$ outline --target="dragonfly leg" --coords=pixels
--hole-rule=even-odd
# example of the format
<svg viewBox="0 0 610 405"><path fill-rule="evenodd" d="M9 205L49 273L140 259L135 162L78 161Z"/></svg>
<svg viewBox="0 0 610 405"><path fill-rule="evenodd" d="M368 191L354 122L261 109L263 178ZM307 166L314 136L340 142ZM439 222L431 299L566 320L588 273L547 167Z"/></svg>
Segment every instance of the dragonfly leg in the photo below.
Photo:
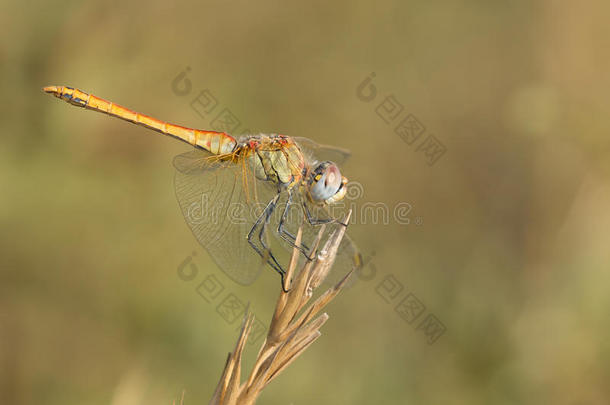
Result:
<svg viewBox="0 0 610 405"><path fill-rule="evenodd" d="M284 288L284 279L285 271L272 253L264 239L264 235L270 218L277 204L280 194L278 193L268 204L255 223L249 232L247 238L249 244L262 258L267 260L267 262L275 271L279 273L282 279L282 288ZM258 233L258 240L262 248L258 246L254 242L254 235L257 228L261 227Z"/></svg>
<svg viewBox="0 0 610 405"><path fill-rule="evenodd" d="M258 239L260 243L263 248L265 253L279 269L279 273L283 275L285 272L282 267L276 259L272 253L269 247L265 241L265 237L268 223L272 213L275 208L275 203L272 208L267 212L265 216L265 220L263 221L258 234ZM277 272L277 268L273 267L275 268Z"/></svg>
<svg viewBox="0 0 610 405"><path fill-rule="evenodd" d="M314 218L309 209L309 208L305 202L303 202L303 205L304 211L306 215L307 221L313 226L332 223L337 223L344 226L348 225L334 218Z"/></svg>
<svg viewBox="0 0 610 405"><path fill-rule="evenodd" d="M289 210L292 205L292 194L293 193L289 192L285 207L279 222L278 229L277 228L278 233L285 241L289 243L294 247L298 248L301 253L309 260L313 260L313 257L308 256L309 249L306 244L301 243L298 247L296 245L296 237L291 233L284 227Z"/></svg>

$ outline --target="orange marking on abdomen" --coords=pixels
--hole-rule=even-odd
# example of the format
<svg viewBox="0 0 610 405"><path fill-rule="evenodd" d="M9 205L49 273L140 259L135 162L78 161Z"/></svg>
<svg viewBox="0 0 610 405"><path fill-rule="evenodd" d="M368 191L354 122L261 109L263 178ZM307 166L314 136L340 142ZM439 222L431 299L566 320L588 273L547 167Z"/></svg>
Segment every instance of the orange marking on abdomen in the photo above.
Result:
<svg viewBox="0 0 610 405"><path fill-rule="evenodd" d="M134 123L177 138L192 145L200 147L214 154L223 153L229 153L237 146L237 141L231 136L222 132L200 130L184 127L166 122L131 110L119 105L80 90L62 86L46 86L43 90L74 105L102 113Z"/></svg>

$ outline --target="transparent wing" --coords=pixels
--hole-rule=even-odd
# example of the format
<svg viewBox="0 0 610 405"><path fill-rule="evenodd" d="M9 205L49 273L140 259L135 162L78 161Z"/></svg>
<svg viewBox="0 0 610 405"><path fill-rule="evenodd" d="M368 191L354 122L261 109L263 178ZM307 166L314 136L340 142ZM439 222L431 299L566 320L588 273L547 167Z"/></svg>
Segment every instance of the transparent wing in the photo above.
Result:
<svg viewBox="0 0 610 405"><path fill-rule="evenodd" d="M334 285L347 273L352 270L354 271L344 288L348 288L356 283L359 279L363 265L363 259L361 253L356 245L346 232L343 238L338 251L335 265L333 270L326 282Z"/></svg>
<svg viewBox="0 0 610 405"><path fill-rule="evenodd" d="M331 161L340 166L344 164L352 154L349 150L337 147L326 145L316 143L316 142L304 137L293 137L303 153L313 160L322 161Z"/></svg>
<svg viewBox="0 0 610 405"><path fill-rule="evenodd" d="M271 194L269 187L261 187L255 191L259 193L259 199L255 199L252 188L257 186L253 180L246 177L243 165L224 162L217 157L196 149L178 156L174 160L175 172L175 191L183 216L199 243L205 248L216 263L227 275L239 284L248 285L256 280L264 264L262 259L248 243L247 236L256 220L266 205L261 202ZM247 184L249 179L252 184Z"/></svg>
<svg viewBox="0 0 610 405"><path fill-rule="evenodd" d="M232 280L243 285L252 284L258 277L263 267L268 271L273 271L247 241L248 234L268 203L279 192L273 183L256 180L251 169L246 163L240 164L225 162L219 157L200 150L195 150L179 155L174 159L176 196L186 222L200 244L205 248L216 263ZM278 234L278 227L287 205L288 193L282 192L262 237L281 266L286 270L293 245ZM303 241L309 248L321 226L312 226L305 218L303 203L307 199L294 189L292 202L289 206L284 223L285 229L294 236L299 226L303 225ZM325 283L329 286L335 284L353 268L358 269L361 259L358 250L346 234L342 242L334 265ZM311 214L319 218L343 218L343 212L332 212L310 207ZM326 239L332 230L342 226L336 223L327 225ZM258 241L258 231L253 238Z"/></svg>

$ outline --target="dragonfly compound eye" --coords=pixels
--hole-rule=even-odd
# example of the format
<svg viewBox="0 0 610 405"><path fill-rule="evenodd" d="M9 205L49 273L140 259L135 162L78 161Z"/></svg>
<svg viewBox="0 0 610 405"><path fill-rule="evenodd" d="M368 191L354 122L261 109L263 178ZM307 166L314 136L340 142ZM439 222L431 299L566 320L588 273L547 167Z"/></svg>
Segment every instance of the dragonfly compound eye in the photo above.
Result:
<svg viewBox="0 0 610 405"><path fill-rule="evenodd" d="M340 200L345 194L346 189L344 187L348 180L342 177L338 167L334 163L326 161L319 164L313 172L310 181L309 193L312 199L317 202L322 202L331 203Z"/></svg>

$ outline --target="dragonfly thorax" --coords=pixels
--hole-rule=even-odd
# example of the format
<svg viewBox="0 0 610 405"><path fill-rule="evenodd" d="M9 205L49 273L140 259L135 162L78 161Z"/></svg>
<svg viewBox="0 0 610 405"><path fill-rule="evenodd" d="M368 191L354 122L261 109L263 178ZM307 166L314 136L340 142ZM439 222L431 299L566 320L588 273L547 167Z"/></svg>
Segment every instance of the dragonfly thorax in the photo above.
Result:
<svg viewBox="0 0 610 405"><path fill-rule="evenodd" d="M290 188L301 182L305 165L305 160L301 152L295 143L288 137L280 135L260 135L242 138L240 147L248 157L249 162L257 179L265 181L269 181L277 184L282 188Z"/></svg>

